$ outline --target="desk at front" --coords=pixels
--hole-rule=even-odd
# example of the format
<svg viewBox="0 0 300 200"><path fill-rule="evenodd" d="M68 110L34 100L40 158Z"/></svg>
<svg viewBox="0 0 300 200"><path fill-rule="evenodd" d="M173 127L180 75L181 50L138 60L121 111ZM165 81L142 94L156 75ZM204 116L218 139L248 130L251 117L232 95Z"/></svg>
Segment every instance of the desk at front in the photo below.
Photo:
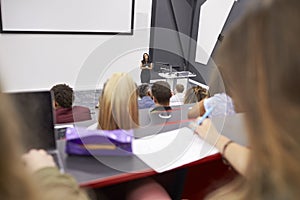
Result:
<svg viewBox="0 0 300 200"><path fill-rule="evenodd" d="M107 156L103 156L98 160L92 157L78 156L69 156L64 153L64 149L65 141L58 141L58 148L62 158L65 172L74 176L82 187L101 187L119 183L137 179L157 174L157 173L150 168L138 158L135 156L117 157ZM229 116L225 118L214 118L213 123L217 126L223 126L222 133L240 144L245 145L247 142L244 135L245 132L243 118L243 114L238 114L233 116ZM179 168L188 168L192 166L199 165L215 160L220 160L220 154L215 154L181 167Z"/></svg>
<svg viewBox="0 0 300 200"><path fill-rule="evenodd" d="M188 71L182 71L184 72L179 72L163 73L159 73L158 75L163 78L165 78L168 83L170 84L171 88L171 90L174 90L176 86L178 78L179 79L187 79L187 83L188 85L188 79L192 77L196 77L196 75ZM187 89L187 85L185 86Z"/></svg>

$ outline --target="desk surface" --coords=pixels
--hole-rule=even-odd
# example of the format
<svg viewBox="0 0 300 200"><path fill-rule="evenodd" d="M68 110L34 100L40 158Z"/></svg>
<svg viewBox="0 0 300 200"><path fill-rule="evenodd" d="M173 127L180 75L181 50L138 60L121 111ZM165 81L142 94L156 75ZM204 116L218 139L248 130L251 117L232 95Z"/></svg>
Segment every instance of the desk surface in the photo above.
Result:
<svg viewBox="0 0 300 200"><path fill-rule="evenodd" d="M170 73L159 73L158 75L163 78L170 79L180 79L185 78L196 77L196 74L194 74L190 72L187 74L183 74L180 72L174 72Z"/></svg>
<svg viewBox="0 0 300 200"><path fill-rule="evenodd" d="M76 156L69 156L64 153L65 141L61 140L57 142L59 151L61 155L66 173L68 173L74 176L80 184L82 186L96 187L100 187L123 182L140 178L156 174L156 173L138 158L135 156L117 157L107 156L103 156L98 160L92 157ZM243 121L244 115L242 114L236 114L238 115L228 116L224 118L214 118L213 122L217 127L221 127L222 133L237 142L243 145L247 145L247 141L245 137L245 126ZM184 166L183 167L191 165L200 164L211 160L220 159L220 154L215 154Z"/></svg>

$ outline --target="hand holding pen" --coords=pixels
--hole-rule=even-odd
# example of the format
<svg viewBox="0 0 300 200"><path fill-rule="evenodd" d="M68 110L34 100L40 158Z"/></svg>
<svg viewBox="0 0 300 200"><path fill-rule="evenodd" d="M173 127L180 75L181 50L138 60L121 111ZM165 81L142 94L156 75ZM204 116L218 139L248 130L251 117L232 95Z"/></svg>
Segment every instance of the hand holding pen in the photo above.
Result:
<svg viewBox="0 0 300 200"><path fill-rule="evenodd" d="M205 119L211 114L214 108L214 107L215 106L211 107L208 109L206 111L203 116L197 118L194 122L190 123L189 127L194 131L195 131L198 126L202 124Z"/></svg>

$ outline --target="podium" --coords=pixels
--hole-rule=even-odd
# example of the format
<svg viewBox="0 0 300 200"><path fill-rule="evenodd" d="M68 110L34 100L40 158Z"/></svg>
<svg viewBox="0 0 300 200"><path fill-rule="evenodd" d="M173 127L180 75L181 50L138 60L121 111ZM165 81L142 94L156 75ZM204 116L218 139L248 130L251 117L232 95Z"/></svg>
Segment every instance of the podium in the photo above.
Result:
<svg viewBox="0 0 300 200"><path fill-rule="evenodd" d="M178 79L186 79L188 84L188 79L191 77L196 77L196 75L188 71L182 71L178 72L173 72L159 73L158 75L163 78L167 80L166 81L170 84L172 92L175 89L177 82ZM185 87L186 89L187 87L187 83Z"/></svg>

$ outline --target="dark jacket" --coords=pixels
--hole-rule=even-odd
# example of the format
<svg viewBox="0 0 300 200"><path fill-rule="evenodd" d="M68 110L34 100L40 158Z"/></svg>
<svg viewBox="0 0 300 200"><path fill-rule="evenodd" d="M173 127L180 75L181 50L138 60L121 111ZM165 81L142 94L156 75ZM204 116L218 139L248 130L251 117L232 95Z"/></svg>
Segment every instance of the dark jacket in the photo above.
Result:
<svg viewBox="0 0 300 200"><path fill-rule="evenodd" d="M173 109L169 106L158 106L154 108L150 111L152 112L161 111L168 111Z"/></svg>

